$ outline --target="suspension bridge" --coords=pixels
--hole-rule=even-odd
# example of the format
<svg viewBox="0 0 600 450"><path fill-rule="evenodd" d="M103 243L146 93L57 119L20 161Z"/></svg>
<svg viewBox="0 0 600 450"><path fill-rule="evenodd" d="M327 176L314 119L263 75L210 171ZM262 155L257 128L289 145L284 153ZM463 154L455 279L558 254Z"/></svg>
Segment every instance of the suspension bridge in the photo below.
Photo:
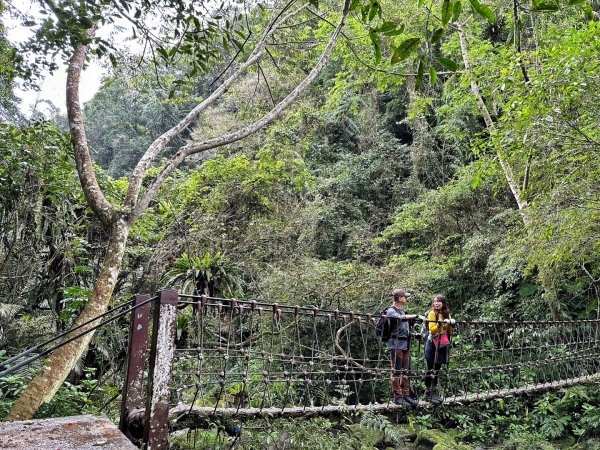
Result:
<svg viewBox="0 0 600 450"><path fill-rule="evenodd" d="M141 295L20 354L0 363L0 377L22 370L60 347L96 329L115 325L130 315L128 353L125 368L119 428L133 443L153 449L168 448L169 431L200 429L215 418L232 418L240 421L260 417L328 416L361 411L398 411L402 408L391 401L389 353L376 336L374 324L378 316L356 312L262 302L179 294L173 290L162 290L155 296ZM457 321L453 331L449 362L439 373L439 384L445 404L462 403L563 387L595 380L600 376L600 363L596 356L600 335L600 320L512 322L488 321ZM423 357L427 320L411 321L411 386L419 398L427 368ZM420 400L421 407L429 405Z"/></svg>

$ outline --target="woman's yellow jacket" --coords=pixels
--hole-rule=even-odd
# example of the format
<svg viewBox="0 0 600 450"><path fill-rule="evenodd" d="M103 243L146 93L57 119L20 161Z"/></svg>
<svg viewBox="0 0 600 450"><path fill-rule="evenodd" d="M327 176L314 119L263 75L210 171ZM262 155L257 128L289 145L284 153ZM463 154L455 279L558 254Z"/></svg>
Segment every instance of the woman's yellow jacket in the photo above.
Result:
<svg viewBox="0 0 600 450"><path fill-rule="evenodd" d="M449 319L452 317L444 317L441 313L437 314L433 309L429 311L427 319L428 321L429 332L434 336L441 334L450 334L452 331L452 326L448 324L444 323L437 322L445 319Z"/></svg>

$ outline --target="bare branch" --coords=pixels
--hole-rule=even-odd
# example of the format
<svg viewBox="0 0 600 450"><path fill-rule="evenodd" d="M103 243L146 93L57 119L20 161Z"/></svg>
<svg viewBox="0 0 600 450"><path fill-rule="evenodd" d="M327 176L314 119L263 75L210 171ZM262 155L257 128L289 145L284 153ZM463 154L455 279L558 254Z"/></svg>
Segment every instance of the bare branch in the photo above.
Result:
<svg viewBox="0 0 600 450"><path fill-rule="evenodd" d="M303 80L279 103L267 114L257 121L235 132L199 143L192 143L187 145L182 148L188 155L229 144L237 141L254 133L278 117L284 109L288 107L300 94L304 89L310 85L319 74L325 65L341 32L347 16L347 8L345 6L342 18L315 66L304 80Z"/></svg>
<svg viewBox="0 0 600 450"><path fill-rule="evenodd" d="M257 62L259 74L262 75L263 78L265 82L271 103L271 106L275 106L275 101L273 97L272 92L265 74L259 62L258 64Z"/></svg>
<svg viewBox="0 0 600 450"><path fill-rule="evenodd" d="M486 105L480 90L479 86L472 70L468 53L468 47L464 29L464 23L458 23L453 24L459 33L461 52L466 72L470 79L471 89L479 105L481 114L482 114L487 128L489 132L496 132L496 126ZM529 223L529 217L525 210L527 207L527 201L523 199L521 191L511 167L504 159L500 152L497 152L497 157L511 191L519 209L522 213L522 218L527 226Z"/></svg>
<svg viewBox="0 0 600 450"><path fill-rule="evenodd" d="M182 147L176 155L161 172L134 208L131 215L131 219L138 218L147 207L171 172L189 155L220 147L240 140L256 132L274 120L309 86L320 73L325 65L345 24L348 13L350 0L345 0L341 18L339 23L315 66L307 76L279 103L267 114L255 122L237 131L199 143L191 143Z"/></svg>
<svg viewBox="0 0 600 450"><path fill-rule="evenodd" d="M228 71L232 64L236 61L238 57L241 53L252 35L251 29L246 38L234 56L220 74L210 83L210 87L211 87Z"/></svg>
<svg viewBox="0 0 600 450"><path fill-rule="evenodd" d="M188 127L200 113L222 96L237 79L253 64L260 59L264 50L267 40L278 28L279 24L283 23L290 18L296 15L306 8L306 4L282 18L278 15L267 28L261 38L245 63L243 64L210 95L189 112L184 119L172 128L161 135L151 144L137 164L133 172L124 204L125 210L132 210L136 204L141 187L144 174L156 157L168 144L172 139ZM140 214L140 210L136 205L135 210L137 211L132 218L135 219Z"/></svg>

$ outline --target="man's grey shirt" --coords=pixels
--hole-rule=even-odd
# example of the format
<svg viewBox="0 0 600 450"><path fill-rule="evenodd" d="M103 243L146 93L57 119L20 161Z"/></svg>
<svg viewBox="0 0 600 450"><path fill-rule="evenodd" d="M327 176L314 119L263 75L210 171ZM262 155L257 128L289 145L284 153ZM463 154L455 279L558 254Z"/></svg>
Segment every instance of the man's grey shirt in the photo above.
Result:
<svg viewBox="0 0 600 450"><path fill-rule="evenodd" d="M408 321L392 320L390 324L393 328L386 347L390 350L408 350L410 328ZM405 310L392 306L387 309L386 317L393 319L403 319L406 315Z"/></svg>

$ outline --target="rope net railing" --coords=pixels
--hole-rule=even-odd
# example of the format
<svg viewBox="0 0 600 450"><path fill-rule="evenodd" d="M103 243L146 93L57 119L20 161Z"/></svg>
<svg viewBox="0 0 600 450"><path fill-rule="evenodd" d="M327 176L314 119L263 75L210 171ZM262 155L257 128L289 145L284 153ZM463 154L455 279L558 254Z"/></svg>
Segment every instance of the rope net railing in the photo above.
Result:
<svg viewBox="0 0 600 450"><path fill-rule="evenodd" d="M234 417L263 415L319 415L354 409L384 410L393 408L390 383L391 367L389 351L377 338L374 325L376 317L364 314L248 301L181 295L178 307L176 347L174 353L174 371L171 396L171 409L183 415L230 415ZM461 402L569 385L593 379L600 373L600 362L594 357L600 336L600 320L532 322L477 322L459 321L454 326L448 364L437 373L440 393L446 402ZM420 398L428 368L423 358L426 320L411 324L411 390Z"/></svg>
<svg viewBox="0 0 600 450"><path fill-rule="evenodd" d="M188 442L196 442L198 436L205 438L211 433L201 431L213 418L241 420L245 418L267 420L271 417L337 415L342 412L399 410L404 406L393 403L390 353L375 334L375 323L379 317L355 312L178 294L172 290L163 290L156 296L140 295L0 363L0 377L23 370L59 348L95 330L124 342L123 319L131 312L129 346L122 395L120 429L135 442L166 443L168 430L188 429ZM494 322L458 321L453 327L448 363L435 373L439 393L446 403L458 403L571 385L596 379L600 374L600 361L595 357L600 338L600 320L529 322ZM413 395L422 402L426 378L432 374L423 358L429 322L418 320L410 323L411 366L408 375Z"/></svg>

